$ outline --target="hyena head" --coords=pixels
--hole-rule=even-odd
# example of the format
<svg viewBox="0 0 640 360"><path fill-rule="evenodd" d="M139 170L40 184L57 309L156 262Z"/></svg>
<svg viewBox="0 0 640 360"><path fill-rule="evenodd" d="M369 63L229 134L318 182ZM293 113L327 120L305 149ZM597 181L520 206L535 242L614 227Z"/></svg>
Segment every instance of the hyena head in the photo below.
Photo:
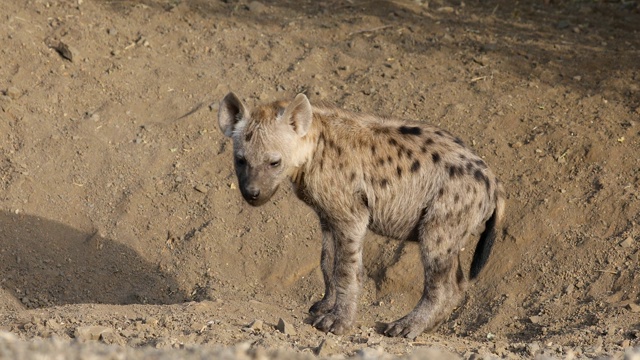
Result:
<svg viewBox="0 0 640 360"><path fill-rule="evenodd" d="M313 117L311 105L305 95L300 94L289 104L278 102L258 107L251 111L243 104L235 94L229 93L222 100L219 107L218 119L221 131L228 137L232 138L235 168L241 192L245 200L253 206L260 206L269 200L276 191L280 183L289 176L306 161L309 150L310 143L305 137L310 127Z"/></svg>

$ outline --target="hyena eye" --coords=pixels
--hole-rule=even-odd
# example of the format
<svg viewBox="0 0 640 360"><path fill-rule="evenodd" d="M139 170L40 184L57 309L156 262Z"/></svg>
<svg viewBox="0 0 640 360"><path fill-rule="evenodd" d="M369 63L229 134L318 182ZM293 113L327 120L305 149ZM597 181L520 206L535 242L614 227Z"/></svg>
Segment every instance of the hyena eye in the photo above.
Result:
<svg viewBox="0 0 640 360"><path fill-rule="evenodd" d="M242 166L246 164L246 158L243 156L237 156L236 158L236 162L237 164Z"/></svg>
<svg viewBox="0 0 640 360"><path fill-rule="evenodd" d="M275 160L270 162L270 166L273 167L277 167L281 165L281 160L279 159L280 160Z"/></svg>

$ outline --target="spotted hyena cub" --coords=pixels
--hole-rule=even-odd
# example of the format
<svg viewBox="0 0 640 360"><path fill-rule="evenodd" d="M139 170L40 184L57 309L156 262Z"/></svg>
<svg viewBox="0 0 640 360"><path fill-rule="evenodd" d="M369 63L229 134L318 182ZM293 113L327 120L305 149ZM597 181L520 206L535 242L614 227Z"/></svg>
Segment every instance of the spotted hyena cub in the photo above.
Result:
<svg viewBox="0 0 640 360"><path fill-rule="evenodd" d="M475 279L486 262L503 216L504 198L501 185L482 159L465 146L461 140L446 131L422 122L411 122L353 113L327 106L312 106L305 95L299 93L292 102L276 102L249 110L235 94L229 93L220 103L218 118L222 132L233 139L234 164L242 195L249 204L259 207L270 199L282 181L288 179L293 183L297 196L317 212L322 232L321 266L325 284L325 295L308 310L314 317L313 326L323 331L342 335L353 324L363 275L362 252L365 233L369 229L378 234L398 239L419 241L424 271L424 290L421 299L411 312L386 326L385 335L413 338L443 322L460 300L467 281L458 256L473 234L482 231L473 256L469 277Z"/></svg>

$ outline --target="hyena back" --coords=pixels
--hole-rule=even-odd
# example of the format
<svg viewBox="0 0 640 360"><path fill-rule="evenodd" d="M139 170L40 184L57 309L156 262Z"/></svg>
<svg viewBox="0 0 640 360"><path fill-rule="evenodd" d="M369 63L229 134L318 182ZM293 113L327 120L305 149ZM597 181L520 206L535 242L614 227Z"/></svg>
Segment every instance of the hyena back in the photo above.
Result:
<svg viewBox="0 0 640 360"><path fill-rule="evenodd" d="M353 324L363 273L362 257L363 239L367 230L396 239L419 241L424 271L424 292L417 305L409 314L387 325L385 335L412 338L444 321L462 297L467 281L460 263L459 254L470 238L484 228L474 252L469 278L474 279L485 264L504 212L504 198L502 186L481 158L476 155L458 138L443 130L421 122L409 122L352 113L327 106L312 106L305 95L299 94L291 103L276 102L249 110L232 92L221 101L218 117L222 132L233 140L234 163L242 195L250 205L259 206L269 200L283 180L288 179L293 183L297 196L316 211L320 221L322 236L321 267L325 284L325 296L308 310L315 318L313 325L322 331L342 334Z"/></svg>

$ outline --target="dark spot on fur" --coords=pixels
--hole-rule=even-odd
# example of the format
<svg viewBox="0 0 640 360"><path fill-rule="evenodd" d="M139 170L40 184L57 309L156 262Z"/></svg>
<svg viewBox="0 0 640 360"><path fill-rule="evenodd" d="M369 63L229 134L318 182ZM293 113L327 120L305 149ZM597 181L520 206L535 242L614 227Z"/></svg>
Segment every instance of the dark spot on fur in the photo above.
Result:
<svg viewBox="0 0 640 360"><path fill-rule="evenodd" d="M453 178L460 176L464 174L464 169L463 167L459 167L451 164L449 164L446 166L448 169L449 175L452 179Z"/></svg>
<svg viewBox="0 0 640 360"><path fill-rule="evenodd" d="M424 142L424 146L430 146L434 144L434 140L431 138L427 138Z"/></svg>
<svg viewBox="0 0 640 360"><path fill-rule="evenodd" d="M454 140L455 143L461 146L464 146L464 142L458 137L457 136Z"/></svg>
<svg viewBox="0 0 640 360"><path fill-rule="evenodd" d="M471 169L472 170L474 166L473 163L469 162L467 162L465 167L468 173L471 173Z"/></svg>
<svg viewBox="0 0 640 360"><path fill-rule="evenodd" d="M398 165L396 169L398 177L401 177L402 175L403 170L401 170L403 169L399 166Z"/></svg>
<svg viewBox="0 0 640 360"><path fill-rule="evenodd" d="M376 147L375 145L371 145L371 151L372 155L376 155Z"/></svg>
<svg viewBox="0 0 640 360"><path fill-rule="evenodd" d="M380 185L382 188L386 188L388 185L388 181L387 179L383 179L380 181Z"/></svg>
<svg viewBox="0 0 640 360"><path fill-rule="evenodd" d="M339 163L338 168L341 170L345 169L344 168L344 163L340 162L342 163Z"/></svg>
<svg viewBox="0 0 640 360"><path fill-rule="evenodd" d="M360 196L361 200L365 207L369 207L368 199L365 193L361 191L360 194Z"/></svg>
<svg viewBox="0 0 640 360"><path fill-rule="evenodd" d="M454 203L456 203L456 204L460 201L460 197L459 194L456 193L454 196Z"/></svg>
<svg viewBox="0 0 640 360"><path fill-rule="evenodd" d="M379 166L383 166L385 162L384 157L383 159L382 157L378 159L378 164Z"/></svg>
<svg viewBox="0 0 640 360"><path fill-rule="evenodd" d="M390 165L393 161L393 158L389 155L387 157L387 161Z"/></svg>
<svg viewBox="0 0 640 360"><path fill-rule="evenodd" d="M341 156L343 151L342 147L338 146L335 147L335 148L338 155L339 156Z"/></svg>
<svg viewBox="0 0 640 360"><path fill-rule="evenodd" d="M435 131L435 134L441 137L445 135L444 134L443 131L439 130Z"/></svg>
<svg viewBox="0 0 640 360"><path fill-rule="evenodd" d="M351 172L350 179L351 182L355 182L354 181L356 177L356 173L355 172Z"/></svg>
<svg viewBox="0 0 640 360"><path fill-rule="evenodd" d="M432 152L432 159L434 164L436 164L440 161L441 157L440 159L440 154L438 152L434 152L433 154Z"/></svg>
<svg viewBox="0 0 640 360"><path fill-rule="evenodd" d="M324 159L321 158L319 162L319 166L321 170L323 169L324 165Z"/></svg>
<svg viewBox="0 0 640 360"><path fill-rule="evenodd" d="M402 126L400 127L399 128L399 132L404 135L416 135L418 136L422 134L422 129L419 127L412 127L406 126Z"/></svg>
<svg viewBox="0 0 640 360"><path fill-rule="evenodd" d="M462 234L462 238L465 238L468 234L468 230L465 229L463 233Z"/></svg>
<svg viewBox="0 0 640 360"><path fill-rule="evenodd" d="M413 158L413 151L411 149L407 149L406 152L408 158L411 159Z"/></svg>
<svg viewBox="0 0 640 360"><path fill-rule="evenodd" d="M448 248L447 250L447 254L451 254L452 252L452 248Z"/></svg>
<svg viewBox="0 0 640 360"><path fill-rule="evenodd" d="M377 127L373 129L374 133L379 134L388 134L390 131L391 130L387 127Z"/></svg>
<svg viewBox="0 0 640 360"><path fill-rule="evenodd" d="M423 154L427 152L427 146L423 145L422 145L420 149L421 153L423 153Z"/></svg>
<svg viewBox="0 0 640 360"><path fill-rule="evenodd" d="M481 210L483 206L482 207L482 202L478 202L478 209L480 209Z"/></svg>
<svg viewBox="0 0 640 360"><path fill-rule="evenodd" d="M398 144L396 140L392 138L388 140L388 143L393 146L397 146Z"/></svg>
<svg viewBox="0 0 640 360"><path fill-rule="evenodd" d="M481 170L477 169L474 173L474 177L476 180L480 182L481 181L485 183L485 187L486 187L488 191L490 188L490 182L488 178Z"/></svg>
<svg viewBox="0 0 640 360"><path fill-rule="evenodd" d="M435 241L436 239L436 244L439 245L441 244L443 240L441 236L437 235Z"/></svg>
<svg viewBox="0 0 640 360"><path fill-rule="evenodd" d="M413 173L417 172L420 168L421 165L419 161L417 160L415 160L412 164L410 170Z"/></svg>
<svg viewBox="0 0 640 360"><path fill-rule="evenodd" d="M474 162L479 166L484 169L485 168L487 168L487 166L483 160L481 159L476 159Z"/></svg>
<svg viewBox="0 0 640 360"><path fill-rule="evenodd" d="M440 188L438 192L438 195L440 198L444 196L445 191L444 187L442 188Z"/></svg>
<svg viewBox="0 0 640 360"><path fill-rule="evenodd" d="M252 139L253 133L252 131L248 131L245 135L245 141L248 142Z"/></svg>

